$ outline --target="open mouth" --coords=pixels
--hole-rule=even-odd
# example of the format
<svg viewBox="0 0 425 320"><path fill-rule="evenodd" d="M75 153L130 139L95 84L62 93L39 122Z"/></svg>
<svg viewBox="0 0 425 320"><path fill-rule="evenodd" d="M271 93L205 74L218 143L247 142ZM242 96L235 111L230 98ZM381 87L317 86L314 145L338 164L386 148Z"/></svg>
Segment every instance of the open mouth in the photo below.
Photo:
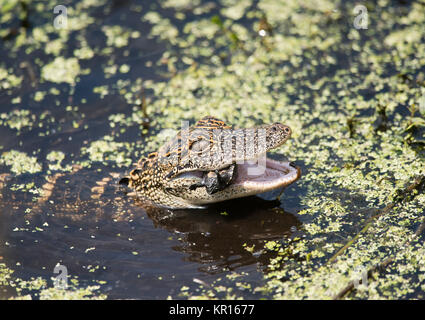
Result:
<svg viewBox="0 0 425 320"><path fill-rule="evenodd" d="M278 188L286 186L298 180L301 174L300 168L296 166L291 162L281 162L267 158L261 166L261 162L251 163L246 163L237 165L237 175L233 183L249 192L250 191L257 193L267 192Z"/></svg>
<svg viewBox="0 0 425 320"><path fill-rule="evenodd" d="M232 181L222 189L212 194L207 192L206 188L200 188L201 192L187 193L186 198L191 204L200 205L254 195L264 193L269 191L287 186L296 181L300 178L301 172L300 168L291 162L279 161L270 159L264 156L256 160L247 161L241 164L236 164L235 172ZM174 178L177 180L182 179L183 185L187 185L188 180L191 184L202 181L205 171L189 171L181 174Z"/></svg>

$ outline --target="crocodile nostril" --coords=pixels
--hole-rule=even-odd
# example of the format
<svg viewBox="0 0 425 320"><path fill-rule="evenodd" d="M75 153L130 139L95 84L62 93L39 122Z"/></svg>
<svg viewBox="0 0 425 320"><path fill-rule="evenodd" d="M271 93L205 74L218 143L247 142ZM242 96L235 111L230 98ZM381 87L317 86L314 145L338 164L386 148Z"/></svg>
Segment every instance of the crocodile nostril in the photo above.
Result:
<svg viewBox="0 0 425 320"><path fill-rule="evenodd" d="M274 132L277 132L278 130L277 125L274 125L272 128L273 133Z"/></svg>

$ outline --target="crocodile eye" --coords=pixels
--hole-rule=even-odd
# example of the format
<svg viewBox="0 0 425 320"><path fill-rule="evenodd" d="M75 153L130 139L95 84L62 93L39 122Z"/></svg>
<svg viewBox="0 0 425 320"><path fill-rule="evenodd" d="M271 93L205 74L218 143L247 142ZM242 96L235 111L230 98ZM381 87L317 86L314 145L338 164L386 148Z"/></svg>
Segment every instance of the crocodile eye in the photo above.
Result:
<svg viewBox="0 0 425 320"><path fill-rule="evenodd" d="M190 145L190 150L196 152L202 153L208 150L209 146L209 144L207 140L202 139L194 142Z"/></svg>

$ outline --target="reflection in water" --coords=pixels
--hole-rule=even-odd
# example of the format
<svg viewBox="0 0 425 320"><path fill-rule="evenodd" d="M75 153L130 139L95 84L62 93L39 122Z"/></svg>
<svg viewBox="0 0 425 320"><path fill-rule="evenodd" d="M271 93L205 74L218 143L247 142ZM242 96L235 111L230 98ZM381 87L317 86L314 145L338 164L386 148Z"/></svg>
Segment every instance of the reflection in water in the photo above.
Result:
<svg viewBox="0 0 425 320"><path fill-rule="evenodd" d="M101 161L89 161L87 151L93 142L108 141L105 137L113 137L113 141L120 141L144 145L146 136L140 137L140 123L112 126L111 115L134 116L134 109L123 92L133 92L139 78L145 81L165 81L169 79L169 65L163 62L163 53L169 49L168 45L148 36L151 24L141 19L139 10L130 10L130 6L141 7L130 1L115 1L100 7L93 6L87 13L99 22L142 31L137 40L113 53L113 57L99 55L92 59L84 59L84 70L91 70L70 87L65 83L54 84L59 94L42 94L42 100L34 100L34 92L47 90L50 85L41 83L32 73L40 69L30 61L19 61L27 55L10 56L8 46L0 47L1 55L9 62L18 66L26 65L31 75L11 94L3 90L0 95L3 113L13 112L21 106L12 101L18 97L24 107L30 111L29 124L22 120L23 128L19 130L3 123L0 127L0 144L3 152L15 149L37 157L43 168L41 172L33 174L6 174L11 169L4 165L0 166L0 261L15 271L12 276L26 280L42 276L51 287L54 267L58 263L66 266L71 277L79 279L81 288L102 279L101 291L111 298L162 298L179 293L181 287L193 283L193 277L206 276L243 267L247 272L256 270L256 262L267 263L265 255L260 252L265 240L279 239L290 234L290 227L299 224L295 217L278 208L278 204L255 198L244 199L197 211L174 211L145 209L117 192L112 181L104 180L112 170L102 163L114 164L115 160L109 159L109 150L113 155L119 151L106 149ZM104 49L104 38L99 36L99 23L93 23L90 28L84 28L84 37L90 45ZM60 151L66 155L60 170L51 169L47 156L51 151ZM112 62L129 65L131 72L113 76L103 68ZM71 173L64 170L65 166L88 162L92 166ZM108 88L108 96L105 100L93 87ZM16 294L10 286L0 293L0 298ZM42 49L34 53L34 59L47 62L53 62L43 58ZM66 51L72 55L79 41L71 41ZM154 3L154 10L167 15L171 12ZM93 198L93 189L101 190L105 184L105 192L97 198ZM156 92L146 91L147 99L156 100ZM31 21L43 23L34 10ZM142 1L143 10L149 10L151 1ZM135 155L126 153L125 157L135 156L136 152L149 151L137 146ZM243 248L245 243L254 249L254 255ZM247 277L247 281L262 275L253 272ZM65 111L64 106L73 106L72 111ZM156 135L156 129L149 131L149 135ZM27 71L17 70L19 77ZM122 78L124 87L116 84ZM219 13L220 8L210 7ZM122 174L122 168L114 169ZM197 88L195 95L202 94Z"/></svg>
<svg viewBox="0 0 425 320"><path fill-rule="evenodd" d="M179 210L174 212L162 210L147 210L148 215L154 222L155 226L167 229L168 231L181 234L182 243L172 249L188 254L187 260L208 265L200 267L200 270L209 273L217 273L227 270L234 270L239 267L256 263L267 263L265 256L261 254L265 242L269 240L278 240L290 235L293 229L298 227L300 223L295 216L278 207L279 201L267 201L257 197L250 197L229 201L215 205L203 210ZM245 246L250 247L254 246L254 253L245 250Z"/></svg>
<svg viewBox="0 0 425 320"><path fill-rule="evenodd" d="M52 286L53 269L57 263L67 266L70 277L78 277L81 285L95 284L100 280L105 281L100 290L111 298L165 298L169 295L178 294L182 286L193 284L194 278L219 274L240 268L246 272L257 270L258 264L267 266L269 256L261 250L267 240L279 240L291 235L291 227L298 227L300 223L295 217L278 207L279 201L268 201L255 197L234 200L212 206L204 210L180 210L176 211L147 207L138 200L124 196L115 186L116 180L109 181L100 197L93 197L93 185L98 186L97 182L110 174L104 167L101 174L92 168L83 169L67 176L58 176L48 200L38 203L24 197L24 193L4 188L1 206L2 222L0 229L0 239L4 245L0 246L0 261L15 270L14 276L24 279L42 276ZM8 185L25 182L25 177L10 179ZM245 250L244 245L254 247L252 252ZM259 277L254 271L252 277Z"/></svg>

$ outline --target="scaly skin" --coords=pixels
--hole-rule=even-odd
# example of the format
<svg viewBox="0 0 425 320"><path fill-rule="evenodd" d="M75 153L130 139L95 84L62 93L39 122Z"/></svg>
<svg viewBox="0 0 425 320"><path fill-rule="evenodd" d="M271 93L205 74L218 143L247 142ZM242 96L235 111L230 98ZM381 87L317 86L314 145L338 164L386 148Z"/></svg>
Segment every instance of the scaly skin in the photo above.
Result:
<svg viewBox="0 0 425 320"><path fill-rule="evenodd" d="M200 120L193 126L180 132L156 152L140 160L136 168L132 170L128 176L121 179L119 183L127 185L134 190L138 196L147 199L160 206L171 208L199 208L206 204L257 194L288 185L298 179L300 175L300 169L290 163L281 163L266 158L266 152L278 147L287 141L291 134L291 130L288 126L278 123L243 129L233 129L222 121L209 116ZM260 166L253 167L248 161L257 161Z"/></svg>

